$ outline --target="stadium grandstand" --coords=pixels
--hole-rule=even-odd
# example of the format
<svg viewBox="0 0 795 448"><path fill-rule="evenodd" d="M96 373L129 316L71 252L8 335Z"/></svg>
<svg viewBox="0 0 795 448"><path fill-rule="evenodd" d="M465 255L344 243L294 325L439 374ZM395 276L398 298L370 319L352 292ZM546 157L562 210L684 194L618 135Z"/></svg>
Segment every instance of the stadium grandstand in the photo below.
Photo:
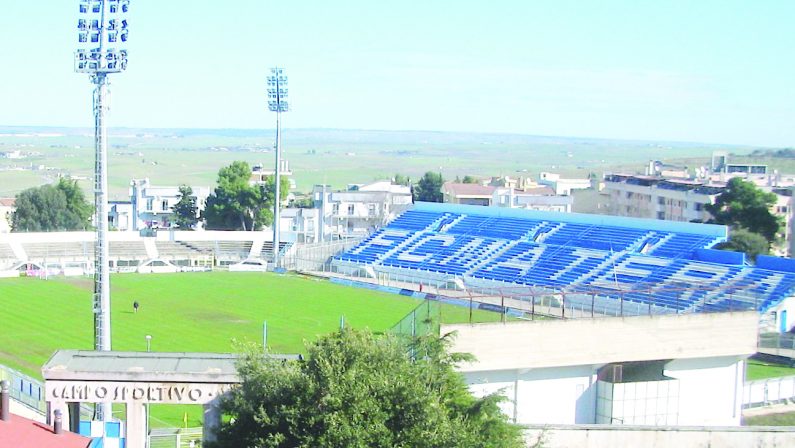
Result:
<svg viewBox="0 0 795 448"><path fill-rule="evenodd" d="M353 248L335 256L333 262L336 271L349 274L377 276L384 273L418 282L443 285L455 284L482 291L533 291L534 296L545 291L564 291L568 301L603 309L631 304L654 313L677 313L746 310L753 309L763 313L772 310L789 297L795 285L795 260L760 256L755 266L747 265L744 254L711 249L727 239L727 228L723 226L596 215L573 214L441 204L418 203L387 226L373 233ZM779 328L787 330L791 327L784 312Z"/></svg>
<svg viewBox="0 0 795 448"><path fill-rule="evenodd" d="M201 270L228 266L252 259L261 260L266 264L271 260L273 242L265 241L267 232L224 232L216 231L190 232L168 231L149 236L128 232L110 232L109 237L110 266L113 272L134 272L142 267L156 262L182 270ZM50 232L46 233L16 233L0 234L0 276L9 276L18 272L74 275L90 274L93 268L94 244L94 232ZM280 253L286 256L293 248L293 242L282 242L280 246Z"/></svg>

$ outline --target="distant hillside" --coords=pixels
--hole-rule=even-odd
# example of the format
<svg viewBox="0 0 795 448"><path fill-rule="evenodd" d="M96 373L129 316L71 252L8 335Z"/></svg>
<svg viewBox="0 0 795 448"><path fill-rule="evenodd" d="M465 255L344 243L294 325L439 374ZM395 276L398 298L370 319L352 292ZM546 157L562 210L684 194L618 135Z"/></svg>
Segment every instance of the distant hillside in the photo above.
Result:
<svg viewBox="0 0 795 448"><path fill-rule="evenodd" d="M755 150L748 155L748 157L771 158L778 158L795 159L795 148L784 148L782 149L759 149Z"/></svg>

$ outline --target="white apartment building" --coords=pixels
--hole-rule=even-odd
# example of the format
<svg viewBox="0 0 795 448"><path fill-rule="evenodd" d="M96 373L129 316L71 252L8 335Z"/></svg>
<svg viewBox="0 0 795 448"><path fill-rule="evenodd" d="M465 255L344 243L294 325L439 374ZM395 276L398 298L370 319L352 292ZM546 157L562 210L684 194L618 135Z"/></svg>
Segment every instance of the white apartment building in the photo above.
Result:
<svg viewBox="0 0 795 448"><path fill-rule="evenodd" d="M709 180L692 180L667 178L656 176L621 174L607 174L604 178L604 193L609 196L609 204L608 215L623 216L686 222L701 221L707 222L712 216L705 210L704 205L713 203L715 199L725 189L725 182ZM777 251L777 255L788 255L795 252L792 239L793 217L793 202L792 187L772 187L758 181L754 182L760 189L777 194L777 203L771 211L785 219L785 242Z"/></svg>
<svg viewBox="0 0 795 448"><path fill-rule="evenodd" d="M586 178L563 178L560 174L547 172L541 172L539 175L539 184L548 186L552 188L556 195L572 195L572 190L584 189L588 189L592 187L592 183L590 179Z"/></svg>
<svg viewBox="0 0 795 448"><path fill-rule="evenodd" d="M331 191L328 187L316 185L313 190L314 207L321 210L319 218L322 230L322 238L339 238L364 235L382 226L393 219L413 203L411 189L407 186L393 184L389 181L380 181L369 184L349 186L349 190L341 191Z"/></svg>
<svg viewBox="0 0 795 448"><path fill-rule="evenodd" d="M0 233L7 233L11 231L11 216L15 209L15 198L0 198Z"/></svg>
<svg viewBox="0 0 795 448"><path fill-rule="evenodd" d="M496 186L447 182L442 186L443 202L455 204L489 206L494 207L517 208L542 211L571 212L573 201L573 197L569 195L556 195L553 189L548 186L526 186L522 188L515 188L515 183L509 181L506 186Z"/></svg>
<svg viewBox="0 0 795 448"><path fill-rule="evenodd" d="M180 199L179 186L153 186L147 177L143 179L135 179L131 181L130 195L131 219L130 226L127 230L137 231L148 228L171 228L173 221L173 207ZM194 196L197 200L198 211L204 210L206 200L210 193L210 187L192 187Z"/></svg>

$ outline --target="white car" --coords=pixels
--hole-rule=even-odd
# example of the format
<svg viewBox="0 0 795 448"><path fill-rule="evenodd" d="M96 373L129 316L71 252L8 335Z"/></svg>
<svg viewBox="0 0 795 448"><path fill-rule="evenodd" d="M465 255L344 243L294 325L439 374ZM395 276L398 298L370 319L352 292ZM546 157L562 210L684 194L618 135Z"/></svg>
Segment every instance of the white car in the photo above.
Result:
<svg viewBox="0 0 795 448"><path fill-rule="evenodd" d="M179 267L168 262L163 260L155 259L153 260L149 260L145 262L138 266L137 271L139 273L175 273L180 271Z"/></svg>
<svg viewBox="0 0 795 448"><path fill-rule="evenodd" d="M229 265L229 271L234 272L263 272L268 271L269 264L267 261L259 259L247 259L239 263Z"/></svg>

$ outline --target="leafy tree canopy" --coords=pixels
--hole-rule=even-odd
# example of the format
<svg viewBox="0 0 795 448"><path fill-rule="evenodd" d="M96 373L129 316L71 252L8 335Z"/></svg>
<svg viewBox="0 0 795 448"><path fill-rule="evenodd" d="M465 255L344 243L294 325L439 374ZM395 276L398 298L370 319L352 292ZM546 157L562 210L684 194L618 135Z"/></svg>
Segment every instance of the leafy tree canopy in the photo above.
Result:
<svg viewBox="0 0 795 448"><path fill-rule="evenodd" d="M181 185L179 188L179 201L171 208L175 215L174 222L180 230L193 230L198 221L198 209L196 197L193 195L193 191L191 187L187 185Z"/></svg>
<svg viewBox="0 0 795 448"><path fill-rule="evenodd" d="M425 173L423 177L418 181L417 185L414 189L414 201L433 202L443 202L443 194L441 189L444 182L441 173L434 173L429 171Z"/></svg>
<svg viewBox="0 0 795 448"><path fill-rule="evenodd" d="M219 170L217 185L214 191L207 199L204 215L207 228L213 230L259 230L271 224L273 219L272 209L275 192L275 182L272 175L263 185L250 185L251 170L249 164L243 161L235 161L230 165ZM280 187L280 196L283 201L287 197L289 189L289 181L283 176Z"/></svg>
<svg viewBox="0 0 795 448"><path fill-rule="evenodd" d="M21 232L84 230L89 228L94 207L86 201L85 196L75 180L61 178L57 184L30 188L19 193L16 197L16 209L11 218L12 231Z"/></svg>
<svg viewBox="0 0 795 448"><path fill-rule="evenodd" d="M345 330L322 338L308 346L307 360L285 362L264 357L252 350L240 361L238 369L242 382L222 403L222 411L231 418L220 427L216 448L235 447L304 447L308 448L357 447L523 447L520 428L510 423L497 406L502 397L492 395L478 400L470 394L461 376L453 368L464 356L448 353L449 338L422 339L413 347L414 361L409 357L405 346L393 337L377 337L366 331Z"/></svg>
<svg viewBox="0 0 795 448"><path fill-rule="evenodd" d="M462 183L467 184L476 184L478 183L478 179L476 177L468 175L465 175L462 181Z"/></svg>
<svg viewBox="0 0 795 448"><path fill-rule="evenodd" d="M409 186L411 183L410 178L401 174L395 174L393 181L394 184L397 185Z"/></svg>
<svg viewBox="0 0 795 448"><path fill-rule="evenodd" d="M781 225L781 219L770 212L770 207L776 203L776 194L765 192L759 189L752 183L739 178L733 178L727 184L726 190L717 197L714 204L706 204L705 209L715 218L711 222L730 226L735 229L742 228L761 235L770 243L775 241Z"/></svg>
<svg viewBox="0 0 795 448"><path fill-rule="evenodd" d="M768 240L763 236L744 229L733 229L730 234L730 237L728 241L717 245L716 248L722 250L727 250L746 253L748 260L755 261L758 255L768 255L770 246Z"/></svg>

